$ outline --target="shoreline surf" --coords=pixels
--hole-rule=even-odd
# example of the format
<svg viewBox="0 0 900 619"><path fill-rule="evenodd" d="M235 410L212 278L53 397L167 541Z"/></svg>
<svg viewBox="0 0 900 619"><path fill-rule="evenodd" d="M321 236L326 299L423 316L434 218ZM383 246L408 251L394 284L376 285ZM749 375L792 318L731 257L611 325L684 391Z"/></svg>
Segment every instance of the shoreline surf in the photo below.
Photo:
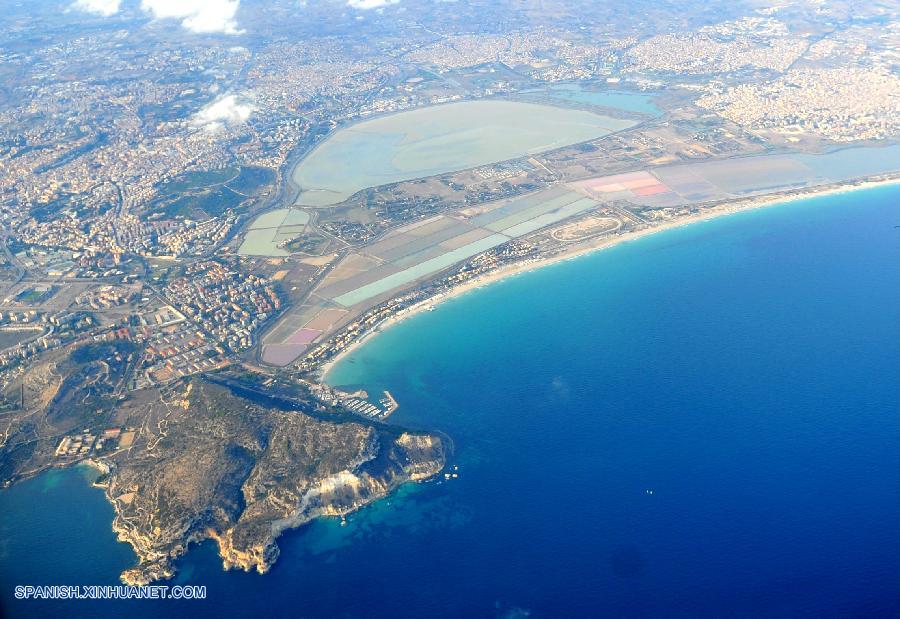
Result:
<svg viewBox="0 0 900 619"><path fill-rule="evenodd" d="M603 237L555 255L505 266L464 283L436 296L430 297L404 309L384 320L349 344L339 352L316 368L314 374L317 380L334 387L328 380L329 375L336 365L368 341L389 328L421 312L435 307L443 302L501 281L510 277L566 261L575 259L658 233L744 212L781 205L803 200L900 184L900 175L886 178L871 178L795 190L784 194L772 194L725 202L709 208L703 212L673 221L611 237Z"/></svg>

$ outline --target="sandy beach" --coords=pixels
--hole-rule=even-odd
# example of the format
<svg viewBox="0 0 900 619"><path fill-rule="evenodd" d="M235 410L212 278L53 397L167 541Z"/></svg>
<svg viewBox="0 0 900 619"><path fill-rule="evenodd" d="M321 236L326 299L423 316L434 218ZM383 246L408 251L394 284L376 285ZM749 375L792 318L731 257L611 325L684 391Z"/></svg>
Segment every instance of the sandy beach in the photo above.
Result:
<svg viewBox="0 0 900 619"><path fill-rule="evenodd" d="M419 302L401 311L387 319L349 344L337 354L317 368L316 375L320 381L327 382L328 374L336 364L370 339L383 332L391 326L449 299L455 298L473 290L484 287L512 276L583 256L624 243L664 231L750 210L775 206L801 200L900 183L900 176L886 179L859 181L810 188L783 193L748 198L734 202L726 202L709 208L698 214L615 236L597 238L582 244L573 245L571 249L552 256L508 265L482 275L442 293Z"/></svg>

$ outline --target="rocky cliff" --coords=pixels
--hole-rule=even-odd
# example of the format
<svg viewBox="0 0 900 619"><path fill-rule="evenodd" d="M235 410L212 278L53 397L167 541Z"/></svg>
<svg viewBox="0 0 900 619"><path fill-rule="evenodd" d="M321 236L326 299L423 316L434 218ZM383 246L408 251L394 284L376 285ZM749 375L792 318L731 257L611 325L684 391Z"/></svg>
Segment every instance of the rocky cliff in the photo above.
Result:
<svg viewBox="0 0 900 619"><path fill-rule="evenodd" d="M127 584L142 584L173 576L173 559L184 553L190 543L212 538L217 542L225 567L266 572L278 557L277 537L285 530L303 525L316 517L344 515L391 492L401 483L427 479L440 471L445 461L444 444L435 436L392 431L354 422L333 422L298 412L281 410L254 403L222 387L197 380L171 400L135 397L123 414L145 420L133 447L111 458L113 467L106 481L106 492L116 511L114 527L120 539L134 546L140 565L121 574Z"/></svg>

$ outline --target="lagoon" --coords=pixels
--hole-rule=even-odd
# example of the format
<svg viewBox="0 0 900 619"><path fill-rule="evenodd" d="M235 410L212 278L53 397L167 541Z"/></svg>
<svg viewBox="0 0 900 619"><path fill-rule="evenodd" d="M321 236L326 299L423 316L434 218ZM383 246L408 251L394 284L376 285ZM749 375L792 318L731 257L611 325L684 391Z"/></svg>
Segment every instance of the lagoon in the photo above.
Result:
<svg viewBox="0 0 900 619"><path fill-rule="evenodd" d="M258 216L250 225L238 250L238 254L243 255L273 257L280 257L287 256L290 252L277 246L283 241L296 237L304 230L309 221L309 214L299 209L277 209Z"/></svg>
<svg viewBox="0 0 900 619"><path fill-rule="evenodd" d="M533 91L523 91L527 94L537 94L552 98L575 103L624 110L654 116L660 115L661 111L655 102L656 97L652 94L602 89L598 90L589 90L578 84L556 84L543 89L537 89Z"/></svg>
<svg viewBox="0 0 900 619"><path fill-rule="evenodd" d="M364 121L338 130L317 147L294 168L291 179L302 190L296 203L309 206L324 206L336 204L365 188L449 172L539 153L599 137L634 126L635 121L618 119L581 110L529 103L494 100L460 102L422 108Z"/></svg>

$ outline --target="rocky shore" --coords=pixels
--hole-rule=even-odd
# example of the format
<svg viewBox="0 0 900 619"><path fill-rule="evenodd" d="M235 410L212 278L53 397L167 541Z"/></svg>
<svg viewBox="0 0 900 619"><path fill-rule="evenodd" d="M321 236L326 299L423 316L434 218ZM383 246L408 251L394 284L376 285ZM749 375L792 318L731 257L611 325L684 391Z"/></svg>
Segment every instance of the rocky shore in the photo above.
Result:
<svg viewBox="0 0 900 619"><path fill-rule="evenodd" d="M266 573L280 555L276 540L283 531L301 526L320 516L343 516L390 493L402 483L426 480L439 472L445 464L445 448L439 437L384 429L353 422L330 423L299 412L266 408L234 395L226 388L197 380L173 414L165 415L160 434L148 434L146 442L130 454L117 457L106 479L106 494L117 512L113 526L120 540L133 546L140 563L120 576L125 584L140 585L174 576L174 562L191 544L208 539L216 540L224 567Z"/></svg>

